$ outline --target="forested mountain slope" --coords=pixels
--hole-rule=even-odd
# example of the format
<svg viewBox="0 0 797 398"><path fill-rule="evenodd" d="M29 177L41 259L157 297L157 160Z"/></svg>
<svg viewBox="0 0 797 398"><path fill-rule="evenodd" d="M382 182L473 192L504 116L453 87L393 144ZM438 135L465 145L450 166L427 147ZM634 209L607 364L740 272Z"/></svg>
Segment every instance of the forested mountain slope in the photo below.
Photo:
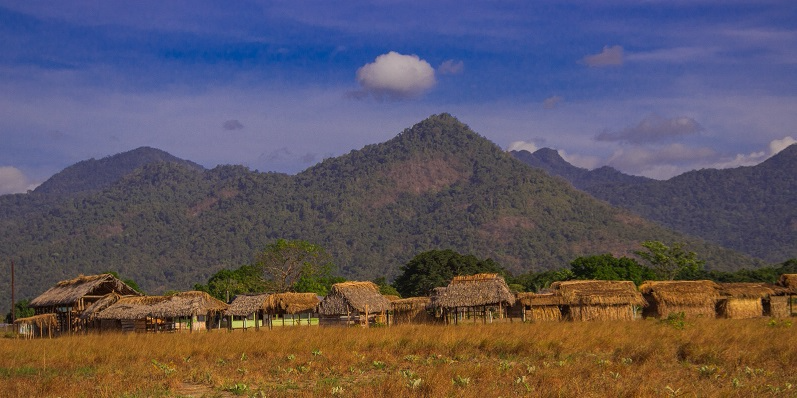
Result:
<svg viewBox="0 0 797 398"><path fill-rule="evenodd" d="M590 171L572 166L550 149L541 150L531 154L525 151L513 152L514 156L530 165L544 169L553 175L567 179L576 187L612 204L621 207L683 233L700 237L720 245L772 262L778 262L797 257L797 205L797 145L792 145L759 165L719 170L707 169L688 172L665 181L654 180L625 175L615 170L607 174L606 167Z"/></svg>
<svg viewBox="0 0 797 398"><path fill-rule="evenodd" d="M375 144L325 161L297 175L253 172L242 166L222 166L207 170L176 162L149 162L101 191L64 199L60 203L31 207L25 212L8 212L0 218L0 257L15 259L17 266L18 297L33 297L58 280L111 269L137 281L146 292L188 288L223 267L231 268L250 262L256 251L278 238L301 239L321 245L333 255L341 275L354 279L370 279L380 276L395 277L400 266L419 253L431 249L449 249L495 260L513 272L563 268L577 256L609 252L629 256L643 240L688 241L688 247L707 259L709 268L728 270L760 265L749 257L685 237L604 203L537 169L526 166L448 114L430 117L382 144ZM6 195L4 205L23 207L36 195ZM0 291L7 291L7 278L1 278Z"/></svg>

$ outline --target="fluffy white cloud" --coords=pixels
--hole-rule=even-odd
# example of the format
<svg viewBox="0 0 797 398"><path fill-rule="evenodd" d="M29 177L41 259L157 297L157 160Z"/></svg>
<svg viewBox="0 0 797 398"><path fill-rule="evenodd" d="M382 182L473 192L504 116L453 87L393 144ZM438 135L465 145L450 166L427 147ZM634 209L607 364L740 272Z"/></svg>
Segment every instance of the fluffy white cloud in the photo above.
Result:
<svg viewBox="0 0 797 398"><path fill-rule="evenodd" d="M591 67L597 67L618 66L623 64L623 47L617 45L613 46L604 46L602 52L597 54L585 56L582 60L585 64Z"/></svg>
<svg viewBox="0 0 797 398"><path fill-rule="evenodd" d="M614 132L610 131L604 131L596 136L596 140L601 141L618 141L638 144L663 141L673 137L677 137L696 134L705 130L698 122L691 118L687 117L680 117L669 119L665 119L656 115L652 115L647 117L635 126L629 127L619 131Z"/></svg>
<svg viewBox="0 0 797 398"><path fill-rule="evenodd" d="M378 56L373 63L366 64L357 71L356 76L357 80L365 94L370 94L378 98L390 98L397 99L418 97L436 85L435 71L427 61L421 59L416 55L404 55L392 51L388 53Z"/></svg>
<svg viewBox="0 0 797 398"><path fill-rule="evenodd" d="M695 168L695 164L702 164L708 159L716 159L716 152L709 148L695 148L677 143L658 148L649 148L636 146L620 148L614 152L607 162L608 165L627 173L659 179L666 179L678 174Z"/></svg>
<svg viewBox="0 0 797 398"><path fill-rule="evenodd" d="M35 185L30 183L27 177L17 168L9 166L0 166L0 195L6 194L23 193L30 189L35 188Z"/></svg>
<svg viewBox="0 0 797 398"><path fill-rule="evenodd" d="M459 60L455 60L451 59L452 60L447 60L442 63L437 69L439 73L444 75L449 74L451 75L456 74L460 74L464 69L464 65L463 61Z"/></svg>
<svg viewBox="0 0 797 398"><path fill-rule="evenodd" d="M539 148L535 144L531 142L521 141L516 141L511 143L507 149L507 151L520 151L524 150L532 153L536 152Z"/></svg>
<svg viewBox="0 0 797 398"><path fill-rule="evenodd" d="M770 152L770 157L778 153L784 149L794 144L797 144L797 140L796 140L790 136L787 136L782 139L774 140L770 142L769 146Z"/></svg>

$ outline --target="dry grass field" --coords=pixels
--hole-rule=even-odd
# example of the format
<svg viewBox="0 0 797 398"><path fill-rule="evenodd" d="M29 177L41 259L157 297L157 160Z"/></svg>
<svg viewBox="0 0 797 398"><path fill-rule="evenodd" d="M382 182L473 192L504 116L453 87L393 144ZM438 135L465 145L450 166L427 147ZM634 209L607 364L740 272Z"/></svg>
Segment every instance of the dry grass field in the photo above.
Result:
<svg viewBox="0 0 797 398"><path fill-rule="evenodd" d="M797 396L797 329L787 320L756 319L752 320L638 321L602 323L560 323L435 326L405 326L373 329L300 327L255 331L146 334L112 334L73 336L42 340L0 339L0 395L12 397L51 397L304 396L374 396L477 397L542 396L617 397L720 396Z"/></svg>

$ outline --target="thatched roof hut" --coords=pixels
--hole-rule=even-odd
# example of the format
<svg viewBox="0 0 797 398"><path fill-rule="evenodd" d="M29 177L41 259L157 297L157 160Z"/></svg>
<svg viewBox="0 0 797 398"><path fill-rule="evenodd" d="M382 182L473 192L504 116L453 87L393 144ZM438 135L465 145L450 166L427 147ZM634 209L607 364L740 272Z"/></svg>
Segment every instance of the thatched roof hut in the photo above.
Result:
<svg viewBox="0 0 797 398"><path fill-rule="evenodd" d="M188 317L224 312L228 307L228 305L205 292L197 291L187 291L168 296L166 300L160 301L152 306L151 316L160 319Z"/></svg>
<svg viewBox="0 0 797 398"><path fill-rule="evenodd" d="M115 292L113 292L104 296L100 299L89 306L81 313L80 318L85 321L92 321L97 318L97 314L101 311L105 309L116 302L123 297ZM133 297L132 295L127 297Z"/></svg>
<svg viewBox="0 0 797 398"><path fill-rule="evenodd" d="M797 274L782 274L779 279L778 284L780 286L787 289L788 294L797 294Z"/></svg>
<svg viewBox="0 0 797 398"><path fill-rule="evenodd" d="M297 293L288 292L284 293L278 293L269 295L264 302L262 308L266 313L274 315L309 313L315 312L316 307L321 301L318 295L314 293Z"/></svg>
<svg viewBox="0 0 797 398"><path fill-rule="evenodd" d="M337 315L347 315L351 313L373 313L386 311L390 310L390 301L380 294L377 285L372 282L356 282L355 281L338 283L333 285L330 292L318 305L318 310L319 314L328 316Z"/></svg>
<svg viewBox="0 0 797 398"><path fill-rule="evenodd" d="M259 294L242 294L236 295L225 312L225 316L247 317L263 309L264 304L269 295L268 293L263 293Z"/></svg>
<svg viewBox="0 0 797 398"><path fill-rule="evenodd" d="M82 310L83 299L87 297L93 298L92 302L110 293L116 293L122 295L141 295L138 292L117 278L110 274L101 274L97 275L85 276L82 275L70 280L61 281L31 301L30 306L34 308L53 307L78 307Z"/></svg>
<svg viewBox="0 0 797 398"><path fill-rule="evenodd" d="M715 317L715 308L717 301L721 298L719 285L713 281L703 280L701 281L647 281L640 286L640 290L649 305L643 312L643 316L662 318L677 313L682 313L688 317Z"/></svg>
<svg viewBox="0 0 797 398"><path fill-rule="evenodd" d="M435 303L436 306L447 309L499 305L512 305L515 301L515 297L510 290L504 279L496 274L478 274L467 276L457 276L453 278L451 282L445 289L436 292Z"/></svg>
<svg viewBox="0 0 797 398"><path fill-rule="evenodd" d="M103 310L96 314L96 318L110 320L137 320L144 319L151 316L153 306L168 299L168 297L162 296L141 296L139 297L123 297Z"/></svg>
<svg viewBox="0 0 797 398"><path fill-rule="evenodd" d="M516 309L522 311L519 316L525 321L560 321L563 317L561 306L565 305L565 300L559 295L552 293L539 293L525 292L516 294L516 306L521 308Z"/></svg>
<svg viewBox="0 0 797 398"><path fill-rule="evenodd" d="M554 282L550 285L554 295L560 296L566 305L566 312L565 317L570 320L584 321L597 320L634 320L636 312L636 307L645 307L647 303L632 281L579 280Z"/></svg>
<svg viewBox="0 0 797 398"><path fill-rule="evenodd" d="M771 298L774 296L781 296L787 293L787 289L779 286L762 283L720 283L720 293L722 296L717 304L717 315L720 317L737 319L754 318L772 314L771 305Z"/></svg>

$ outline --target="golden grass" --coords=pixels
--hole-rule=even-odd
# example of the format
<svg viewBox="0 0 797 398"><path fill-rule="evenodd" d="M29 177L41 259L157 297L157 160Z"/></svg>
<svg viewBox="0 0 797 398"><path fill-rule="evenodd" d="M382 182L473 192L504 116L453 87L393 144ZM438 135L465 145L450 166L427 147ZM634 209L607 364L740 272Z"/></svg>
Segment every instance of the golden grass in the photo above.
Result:
<svg viewBox="0 0 797 398"><path fill-rule="evenodd" d="M567 323L506 323L451 326L402 326L387 328L290 328L256 331L154 334L106 334L34 340L0 339L0 381L5 396L132 397L204 395L209 396L383 396L387 397L442 396L575 396L596 397L725 396L796 395L797 384L797 330L786 320L700 320L688 321L684 329L662 321Z"/></svg>

